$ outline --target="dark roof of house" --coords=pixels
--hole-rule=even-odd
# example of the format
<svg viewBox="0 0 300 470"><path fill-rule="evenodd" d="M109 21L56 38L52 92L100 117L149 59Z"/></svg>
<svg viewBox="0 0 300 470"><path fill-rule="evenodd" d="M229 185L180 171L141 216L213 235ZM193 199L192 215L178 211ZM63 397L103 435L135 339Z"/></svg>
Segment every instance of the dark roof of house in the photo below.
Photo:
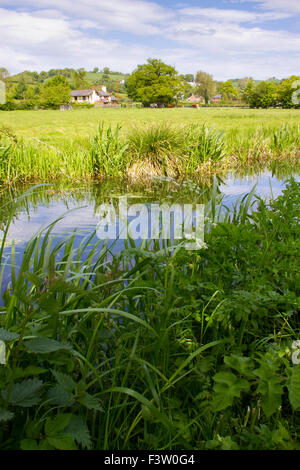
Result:
<svg viewBox="0 0 300 470"><path fill-rule="evenodd" d="M110 96L109 93L105 92L101 90L96 90L96 91L99 96L108 97Z"/></svg>
<svg viewBox="0 0 300 470"><path fill-rule="evenodd" d="M72 92L71 90L70 96L77 97L90 96L93 92L93 90L73 90Z"/></svg>

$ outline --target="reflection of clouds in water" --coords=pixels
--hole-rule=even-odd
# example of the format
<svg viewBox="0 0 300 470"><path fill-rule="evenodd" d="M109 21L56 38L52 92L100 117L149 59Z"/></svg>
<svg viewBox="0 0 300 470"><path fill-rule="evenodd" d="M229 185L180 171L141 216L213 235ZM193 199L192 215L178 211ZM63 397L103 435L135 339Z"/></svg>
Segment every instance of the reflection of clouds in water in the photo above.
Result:
<svg viewBox="0 0 300 470"><path fill-rule="evenodd" d="M272 176L270 172L267 172L262 175L258 176L253 176L241 178L242 179L228 178L225 182L225 184L220 186L221 192L225 195L224 202L229 201L234 203L238 198L241 198L252 190L252 189L256 184L255 193L263 198L278 197L282 192L285 186L285 179L279 180Z"/></svg>
<svg viewBox="0 0 300 470"><path fill-rule="evenodd" d="M11 225L8 234L8 240L16 239L19 243L23 243L27 241L38 232L39 232L42 226L46 227L63 215L65 217L55 225L52 231L53 234L60 234L63 232L76 230L81 233L84 232L86 233L95 230L99 220L94 213L94 209L92 206L82 207L82 204L78 207L75 203L69 204L69 212L64 203L58 203L53 206L50 205L46 206L41 205L34 211L30 212L30 216L24 212L18 215Z"/></svg>
<svg viewBox="0 0 300 470"><path fill-rule="evenodd" d="M24 244L40 231L41 226L46 227L64 214L64 218L57 223L53 229L52 234L57 235L67 232L69 233L75 230L81 235L86 235L91 234L97 228L100 218L95 212L94 204L88 204L82 201L77 203L74 200L70 201L61 201L50 204L45 204L41 203L34 208L29 208L29 217L25 210L15 218L9 230L8 237L8 244L13 240L20 245ZM224 185L220 185L220 189L224 195L223 203L232 208L236 201L252 190L253 186L257 183L256 189L255 193L264 198L269 198L273 194L274 198L280 194L285 186L285 179L279 180L272 176L270 172L266 172L262 175L258 176L250 176L239 179L237 179L232 176L227 178ZM131 204L138 201L127 201ZM145 198L141 198L145 204ZM296 177L299 182L300 178Z"/></svg>

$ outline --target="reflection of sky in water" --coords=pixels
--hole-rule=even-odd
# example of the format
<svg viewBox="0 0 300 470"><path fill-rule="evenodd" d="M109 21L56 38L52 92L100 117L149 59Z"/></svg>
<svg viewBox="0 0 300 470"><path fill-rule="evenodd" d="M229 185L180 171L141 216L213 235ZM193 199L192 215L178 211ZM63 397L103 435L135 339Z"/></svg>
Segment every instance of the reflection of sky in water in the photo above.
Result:
<svg viewBox="0 0 300 470"><path fill-rule="evenodd" d="M41 226L46 226L60 217L64 215L64 218L57 223L54 227L52 233L56 235L77 230L79 239L95 230L96 230L99 219L93 205L84 205L84 203L77 203L73 200L67 204L68 208L63 200L46 205L41 203L35 209L29 208L29 215L24 211L15 218L11 225L8 236L8 240L15 240L16 245L23 245L40 230ZM255 184L257 184L255 193L264 198L269 199L272 195L275 198L280 195L285 186L285 180L279 180L266 171L263 175L243 177L244 178L228 177L224 184L220 185L220 189L224 195L223 201L230 209L237 200L242 198L245 194L249 193ZM137 201L130 198L128 201L129 205L136 203ZM299 177L295 178L299 181Z"/></svg>
<svg viewBox="0 0 300 470"><path fill-rule="evenodd" d="M221 191L225 195L223 201L228 207L232 207L237 200L242 198L246 194L250 192L256 183L255 195L256 194L264 199L269 199L272 197L277 198L285 187L285 179L280 180L272 176L272 172L264 172L264 174L257 176L249 176L241 178L236 178L236 176L228 177L226 180L225 184L220 186ZM299 182L300 178L299 176L294 178Z"/></svg>
<svg viewBox="0 0 300 470"><path fill-rule="evenodd" d="M64 200L47 204L40 203L34 208L29 205L29 215L25 210L18 215L12 223L9 230L7 246L5 250L5 257L9 259L10 247L11 241L14 240L16 247L16 265L21 263L23 250L26 244L35 234L39 232L42 226L46 227L60 217L65 216L53 228L52 233L55 237L56 242L64 237L66 233L71 234L75 229L77 233L74 244L74 248L77 248L84 237L89 236L96 230L99 218L92 203L85 206L83 202L77 203L73 200L71 200ZM223 203L230 209L233 207L237 200L241 199L245 194L249 193L255 184L257 184L255 193L263 198L268 199L273 195L274 198L281 194L285 186L285 179L280 180L274 177L269 173L265 172L263 175L243 177L244 178L228 177L224 184L220 185L220 189L224 195ZM109 242L109 246L113 243L112 253L119 253L124 247L124 240L116 240L115 242ZM3 286L7 285L10 269L8 264L4 274ZM138 202L135 198L128 198L128 205L134 204ZM92 243L100 241L95 237ZM295 180L300 181L299 176ZM141 244L139 239L137 245Z"/></svg>

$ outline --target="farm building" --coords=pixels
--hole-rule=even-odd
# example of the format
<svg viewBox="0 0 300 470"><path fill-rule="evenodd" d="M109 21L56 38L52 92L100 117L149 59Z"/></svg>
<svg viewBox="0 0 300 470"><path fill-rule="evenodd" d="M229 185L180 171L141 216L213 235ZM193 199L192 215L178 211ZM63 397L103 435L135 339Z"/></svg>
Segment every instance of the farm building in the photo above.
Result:
<svg viewBox="0 0 300 470"><path fill-rule="evenodd" d="M204 102L204 100L202 96L198 96L193 94L191 94L187 100L188 102L193 103L200 103Z"/></svg>
<svg viewBox="0 0 300 470"><path fill-rule="evenodd" d="M222 96L223 95L219 94L215 96L210 100L213 102L218 102L222 100Z"/></svg>

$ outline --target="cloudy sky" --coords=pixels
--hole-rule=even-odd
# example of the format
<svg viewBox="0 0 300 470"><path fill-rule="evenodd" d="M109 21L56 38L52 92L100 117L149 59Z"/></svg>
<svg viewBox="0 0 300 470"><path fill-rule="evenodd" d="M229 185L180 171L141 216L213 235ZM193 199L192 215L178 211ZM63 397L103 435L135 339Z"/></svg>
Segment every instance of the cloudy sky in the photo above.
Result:
<svg viewBox="0 0 300 470"><path fill-rule="evenodd" d="M280 78L300 73L300 0L182 0L176 1L164 0L0 0L0 67L5 66L12 73L27 70L44 70L67 67L92 69L97 66L101 69L105 66L124 72L131 72L137 64L144 63L148 57L159 58L176 67L180 73L194 73L200 69L213 74L216 79L250 76L261 79L276 76Z"/></svg>

